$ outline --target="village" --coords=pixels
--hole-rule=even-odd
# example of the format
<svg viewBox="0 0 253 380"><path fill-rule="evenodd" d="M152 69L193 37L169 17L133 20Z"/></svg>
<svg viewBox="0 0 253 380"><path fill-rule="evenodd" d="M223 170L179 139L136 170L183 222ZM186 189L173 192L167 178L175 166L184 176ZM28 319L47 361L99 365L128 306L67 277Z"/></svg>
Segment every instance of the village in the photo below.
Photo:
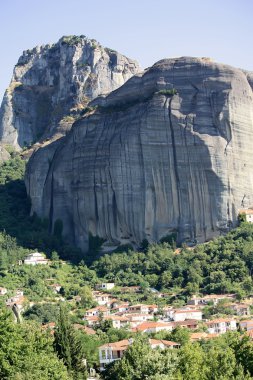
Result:
<svg viewBox="0 0 253 380"><path fill-rule="evenodd" d="M186 304L179 307L169 304L166 300L167 294L152 288L148 289L156 303L152 304L143 302L137 303L128 300L133 296L138 297L142 292L141 286L129 286L119 287L115 282L101 282L91 289L94 306L85 310L79 323L73 323L74 328L88 335L96 335L96 330L102 321L107 321L113 329L123 329L130 334L131 338L113 342L109 342L98 347L99 370L103 371L106 365L122 358L127 349L133 342L136 334L147 334L151 348L159 347L163 349L177 349L181 346L179 342L163 339L154 339L154 335L161 332L170 333L176 329L187 329L191 342L213 339L226 332L239 330L244 331L246 335L253 339L253 315L251 319L253 298L249 297L239 301L234 294L193 295ZM26 296L24 289L17 289L10 293L6 287L0 287L0 296L8 308L13 311L15 319L19 322L25 309L34 305ZM41 254L36 252L28 255L20 265L29 266L50 265L50 261ZM68 300L61 295L62 284L49 282L47 286L54 295L57 302L77 302L81 299L78 295ZM42 325L42 329L49 329L53 335L56 323L51 321ZM212 310L208 319L206 315L207 306Z"/></svg>

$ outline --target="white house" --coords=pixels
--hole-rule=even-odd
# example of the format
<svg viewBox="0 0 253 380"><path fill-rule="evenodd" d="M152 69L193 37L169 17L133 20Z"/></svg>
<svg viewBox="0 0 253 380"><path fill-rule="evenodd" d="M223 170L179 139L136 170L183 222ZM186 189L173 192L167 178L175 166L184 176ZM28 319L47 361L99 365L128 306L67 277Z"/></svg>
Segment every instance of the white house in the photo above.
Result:
<svg viewBox="0 0 253 380"><path fill-rule="evenodd" d="M129 322L128 318L124 316L110 315L104 315L103 318L103 320L111 320L113 328L119 329L124 327L128 326ZM98 324L99 322L99 316L97 315L93 315L95 316L84 316L83 319L84 320L87 322L88 326L94 326Z"/></svg>
<svg viewBox="0 0 253 380"><path fill-rule="evenodd" d="M236 320L231 318L221 318L213 320L207 322L208 332L211 333L215 333L219 334L224 333L227 331L235 331L237 328L236 324Z"/></svg>
<svg viewBox="0 0 253 380"><path fill-rule="evenodd" d="M209 302L214 304L215 305L216 305L221 301L226 299L231 300L235 298L235 294L222 294L218 295L214 294L209 294L211 295L206 295L202 297L194 296L186 303L189 305L193 305L198 306L196 305L202 306L200 305L204 306L209 303Z"/></svg>
<svg viewBox="0 0 253 380"><path fill-rule="evenodd" d="M113 315L109 315L104 318L104 320L111 320L113 328L119 329L125 327L129 324L129 321L127 317L123 316Z"/></svg>
<svg viewBox="0 0 253 380"><path fill-rule="evenodd" d="M15 293L17 294L15 295L20 297L24 296L24 292L22 290L18 289L17 289Z"/></svg>
<svg viewBox="0 0 253 380"><path fill-rule="evenodd" d="M86 317L97 316L101 315L106 316L110 314L110 312L108 308L104 306L97 306L97 307L90 309L85 312L85 315L84 320L85 318Z"/></svg>
<svg viewBox="0 0 253 380"><path fill-rule="evenodd" d="M141 304L136 304L138 305L133 305L129 306L128 311L131 313L148 314L149 312L149 305Z"/></svg>
<svg viewBox="0 0 253 380"><path fill-rule="evenodd" d="M49 260L45 258L42 254L38 252L34 252L26 256L24 260L24 264L29 265L47 265L49 262Z"/></svg>
<svg viewBox="0 0 253 380"><path fill-rule="evenodd" d="M48 286L52 289L55 294L59 293L62 287L60 284L49 284Z"/></svg>
<svg viewBox="0 0 253 380"><path fill-rule="evenodd" d="M249 208L247 209L243 209L239 210L239 215L245 215L246 219L247 222L252 223L253 223L253 208Z"/></svg>
<svg viewBox="0 0 253 380"><path fill-rule="evenodd" d="M135 329L134 327L133 331L147 333L156 333L160 331L172 331L174 327L175 327L173 322L162 322L149 321L139 324Z"/></svg>
<svg viewBox="0 0 253 380"><path fill-rule="evenodd" d="M124 316L128 319L130 328L134 328L138 326L140 324L148 320L152 320L153 318L153 316L149 314L141 314L132 313L128 314L124 314Z"/></svg>
<svg viewBox="0 0 253 380"><path fill-rule="evenodd" d="M127 303L118 303L118 304L113 306L114 313L115 312L122 313L127 312L129 308L129 304Z"/></svg>
<svg viewBox="0 0 253 380"><path fill-rule="evenodd" d="M230 306L230 307L234 312L236 315L241 316L249 316L250 314L250 306L248 304L244 303L236 303L231 305Z"/></svg>
<svg viewBox="0 0 253 380"><path fill-rule="evenodd" d="M104 370L106 365L115 361L115 360L119 360L123 357L124 353L127 349L133 342L133 339L126 339L113 343L108 343L103 345L99 347L99 354L100 370L102 371ZM152 349L159 347L162 349L171 348L178 348L181 346L178 343L164 340L150 339L149 338L149 343Z"/></svg>
<svg viewBox="0 0 253 380"><path fill-rule="evenodd" d="M92 292L93 298L100 306L105 305L110 301L110 295L107 294L102 292L96 291L94 291Z"/></svg>
<svg viewBox="0 0 253 380"><path fill-rule="evenodd" d="M7 293L7 289L3 287L0 287L0 296L5 295Z"/></svg>
<svg viewBox="0 0 253 380"><path fill-rule="evenodd" d="M176 322L179 321L184 321L188 319L201 320L202 320L202 311L200 310L195 310L188 308L190 309L171 309L166 311L166 315L172 320Z"/></svg>
<svg viewBox="0 0 253 380"><path fill-rule="evenodd" d="M253 320L243 320L239 322L239 324L242 330L250 331L253 330Z"/></svg>
<svg viewBox="0 0 253 380"><path fill-rule="evenodd" d="M115 283L102 283L100 287L102 291L103 290L110 290L114 288L115 287Z"/></svg>

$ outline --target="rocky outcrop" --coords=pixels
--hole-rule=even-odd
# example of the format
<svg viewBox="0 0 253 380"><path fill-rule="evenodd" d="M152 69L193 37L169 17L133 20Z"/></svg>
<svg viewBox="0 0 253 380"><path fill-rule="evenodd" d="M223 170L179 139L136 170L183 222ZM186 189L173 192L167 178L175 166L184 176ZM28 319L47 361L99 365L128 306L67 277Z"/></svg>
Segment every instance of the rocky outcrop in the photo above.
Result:
<svg viewBox="0 0 253 380"><path fill-rule="evenodd" d="M9 159L10 159L11 156L10 155L6 149L1 144L0 146L0 163Z"/></svg>
<svg viewBox="0 0 253 380"><path fill-rule="evenodd" d="M105 245L119 245L129 242L137 246L144 238L154 242L174 232L179 240L192 240L205 241L227 230L236 224L238 209L253 205L253 172L252 149L253 127L253 94L250 80L251 74L226 65L215 63L206 58L184 58L162 60L144 72L133 77L124 85L106 97L99 97L92 102L88 113L72 127L71 131L66 137L35 152L28 165L26 180L27 189L32 201L32 210L42 217L49 217L52 229L56 219L62 219L65 238L83 249L88 250L88 234L98 235L106 240Z"/></svg>
<svg viewBox="0 0 253 380"><path fill-rule="evenodd" d="M69 36L61 38L56 44L36 47L23 53L14 69L13 77L9 86L5 93L0 110L0 141L5 144L11 144L17 148L31 145L40 140L44 140L55 135L60 136L70 129L73 123L79 116L81 111L86 106L87 102L101 94L111 92L126 82L133 74L137 73L140 69L136 61L131 60L115 51L102 47L96 40L90 40L84 36Z"/></svg>

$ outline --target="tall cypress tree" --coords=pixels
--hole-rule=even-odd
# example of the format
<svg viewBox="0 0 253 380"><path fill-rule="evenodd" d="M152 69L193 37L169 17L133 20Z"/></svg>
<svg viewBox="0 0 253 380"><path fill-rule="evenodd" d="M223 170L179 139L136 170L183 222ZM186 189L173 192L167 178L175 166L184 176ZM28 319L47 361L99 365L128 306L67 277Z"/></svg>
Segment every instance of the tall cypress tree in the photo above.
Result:
<svg viewBox="0 0 253 380"><path fill-rule="evenodd" d="M74 329L70 323L67 312L66 308L61 305L60 310L57 326L55 331L54 342L54 348L58 355L63 361L71 374L72 374L74 379L87 379L87 374L84 362L84 357L85 357L81 342L79 338Z"/></svg>
<svg viewBox="0 0 253 380"><path fill-rule="evenodd" d="M4 275L6 270L7 270L8 266L8 260L7 253L5 251L1 251L0 254L0 273Z"/></svg>

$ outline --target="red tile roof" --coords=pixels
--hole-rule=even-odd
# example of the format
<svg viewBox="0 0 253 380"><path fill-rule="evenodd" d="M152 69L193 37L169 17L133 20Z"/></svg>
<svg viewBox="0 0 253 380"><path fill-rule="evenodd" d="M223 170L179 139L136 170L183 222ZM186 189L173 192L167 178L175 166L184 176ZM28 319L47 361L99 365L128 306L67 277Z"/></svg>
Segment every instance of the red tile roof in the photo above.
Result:
<svg viewBox="0 0 253 380"><path fill-rule="evenodd" d="M125 339L117 342L104 344L105 345L100 346L99 349L111 348L112 349L120 351L126 350L128 347L133 341ZM162 340L154 339L150 339L148 340L150 345L159 345L163 344L164 346L171 347L176 346L180 346L180 344L172 341Z"/></svg>
<svg viewBox="0 0 253 380"><path fill-rule="evenodd" d="M174 326L174 324L169 322L168 323L160 322L151 321L149 322L144 322L139 325L136 327L136 331L146 331L144 330L160 327L167 327Z"/></svg>

